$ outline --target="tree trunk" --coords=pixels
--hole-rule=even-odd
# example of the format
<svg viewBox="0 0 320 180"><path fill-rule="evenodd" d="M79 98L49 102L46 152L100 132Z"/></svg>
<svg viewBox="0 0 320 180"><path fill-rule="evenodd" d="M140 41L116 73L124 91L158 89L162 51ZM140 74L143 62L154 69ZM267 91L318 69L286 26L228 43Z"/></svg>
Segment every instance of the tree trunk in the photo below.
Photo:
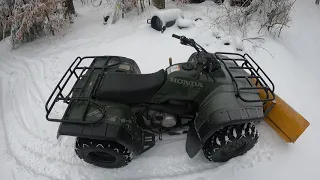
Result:
<svg viewBox="0 0 320 180"><path fill-rule="evenodd" d="M141 12L144 12L145 5L144 4L144 0L140 0Z"/></svg>
<svg viewBox="0 0 320 180"><path fill-rule="evenodd" d="M153 2L154 6L158 8L159 9L165 9L165 0L153 0Z"/></svg>
<svg viewBox="0 0 320 180"><path fill-rule="evenodd" d="M4 36L3 33L3 29L0 29L0 42L2 40Z"/></svg>
<svg viewBox="0 0 320 180"><path fill-rule="evenodd" d="M73 2L73 0L66 0L67 12L70 14L75 14L75 10Z"/></svg>
<svg viewBox="0 0 320 180"><path fill-rule="evenodd" d="M46 15L50 28L52 35L56 35L55 34L51 25L51 22L49 18L48 14L45 10Z"/></svg>

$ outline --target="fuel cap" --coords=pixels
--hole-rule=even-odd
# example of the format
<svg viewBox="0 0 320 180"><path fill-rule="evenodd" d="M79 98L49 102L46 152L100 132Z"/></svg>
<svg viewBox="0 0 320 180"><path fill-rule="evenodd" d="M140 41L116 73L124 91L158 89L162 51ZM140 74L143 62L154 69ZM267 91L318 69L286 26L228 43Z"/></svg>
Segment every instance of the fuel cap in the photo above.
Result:
<svg viewBox="0 0 320 180"><path fill-rule="evenodd" d="M194 66L190 63L184 63L182 66L183 69L188 71L194 69Z"/></svg>

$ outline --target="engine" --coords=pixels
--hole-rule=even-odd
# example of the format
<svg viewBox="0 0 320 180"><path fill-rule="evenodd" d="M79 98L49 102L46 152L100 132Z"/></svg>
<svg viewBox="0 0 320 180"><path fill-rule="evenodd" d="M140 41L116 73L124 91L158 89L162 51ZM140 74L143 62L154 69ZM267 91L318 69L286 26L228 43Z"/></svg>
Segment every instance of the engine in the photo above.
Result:
<svg viewBox="0 0 320 180"><path fill-rule="evenodd" d="M148 119L150 119L151 120L150 125L152 125L168 128L173 127L177 124L177 120L175 116L167 113L158 112L153 110L149 110L151 111L148 111Z"/></svg>
<svg viewBox="0 0 320 180"><path fill-rule="evenodd" d="M136 112L141 112L142 117L141 119L144 127L145 126L155 132L173 132L181 129L185 129L185 127L188 127L188 122L189 122L195 118L195 114L193 113L195 108L188 102L184 102L171 100L167 103L161 104L153 104L147 107L148 108L143 107L140 109L141 108L136 108Z"/></svg>

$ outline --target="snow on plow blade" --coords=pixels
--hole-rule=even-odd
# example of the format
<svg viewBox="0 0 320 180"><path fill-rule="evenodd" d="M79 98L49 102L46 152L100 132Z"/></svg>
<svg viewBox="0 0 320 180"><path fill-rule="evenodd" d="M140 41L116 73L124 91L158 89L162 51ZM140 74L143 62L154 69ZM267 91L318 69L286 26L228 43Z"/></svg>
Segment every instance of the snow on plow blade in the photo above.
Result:
<svg viewBox="0 0 320 180"><path fill-rule="evenodd" d="M268 112L266 117L264 119L286 142L290 143L294 143L306 129L310 124L306 119L295 110L281 98L279 96L275 95L275 100L271 102L267 102L264 106L264 112L268 111L269 106L273 108ZM259 90L259 94L260 98L266 98L266 94L264 90Z"/></svg>

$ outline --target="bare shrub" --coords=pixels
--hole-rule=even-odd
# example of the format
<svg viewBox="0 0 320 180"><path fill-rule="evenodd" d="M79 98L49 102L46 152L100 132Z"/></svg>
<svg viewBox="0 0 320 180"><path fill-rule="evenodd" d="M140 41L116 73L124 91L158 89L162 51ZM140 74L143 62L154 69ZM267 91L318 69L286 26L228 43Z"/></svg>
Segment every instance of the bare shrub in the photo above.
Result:
<svg viewBox="0 0 320 180"><path fill-rule="evenodd" d="M31 41L35 39L44 35L52 34L53 35L63 27L70 22L71 17L67 10L67 8L64 0L15 0L12 12L4 21L4 30L10 28L11 39L13 47L18 44Z"/></svg>
<svg viewBox="0 0 320 180"><path fill-rule="evenodd" d="M211 18L212 25L222 29L230 34L232 34L239 30L242 32L242 37L247 37L248 29L251 29L255 26L260 26L259 33L265 30L270 33L275 35L280 36L283 27L289 27L288 24L291 21L290 14L293 5L295 1L287 0L253 0L250 6L246 7L238 7L230 6L225 3L221 5L216 13L218 15L214 18ZM208 7L208 13L212 13L213 10Z"/></svg>
<svg viewBox="0 0 320 180"><path fill-rule="evenodd" d="M12 16L12 13L14 5L15 0L0 0L0 40L1 40L6 37L10 35L10 26L7 26L6 28L6 22L8 19L11 14Z"/></svg>
<svg viewBox="0 0 320 180"><path fill-rule="evenodd" d="M113 10L111 14L112 20L111 19L112 24L116 23L119 19L127 17L138 14L138 15L142 14L145 10L146 8L146 4L149 4L150 6L151 2L150 0L110 0L114 2L113 6Z"/></svg>
<svg viewBox="0 0 320 180"><path fill-rule="evenodd" d="M285 27L289 27L288 24L291 20L290 15L292 7L295 2L296 1L282 0L269 0L264 6L266 10L265 13L264 18L262 21L261 25L261 29L266 28L268 32L272 32L278 35L278 37L279 37L284 26Z"/></svg>

